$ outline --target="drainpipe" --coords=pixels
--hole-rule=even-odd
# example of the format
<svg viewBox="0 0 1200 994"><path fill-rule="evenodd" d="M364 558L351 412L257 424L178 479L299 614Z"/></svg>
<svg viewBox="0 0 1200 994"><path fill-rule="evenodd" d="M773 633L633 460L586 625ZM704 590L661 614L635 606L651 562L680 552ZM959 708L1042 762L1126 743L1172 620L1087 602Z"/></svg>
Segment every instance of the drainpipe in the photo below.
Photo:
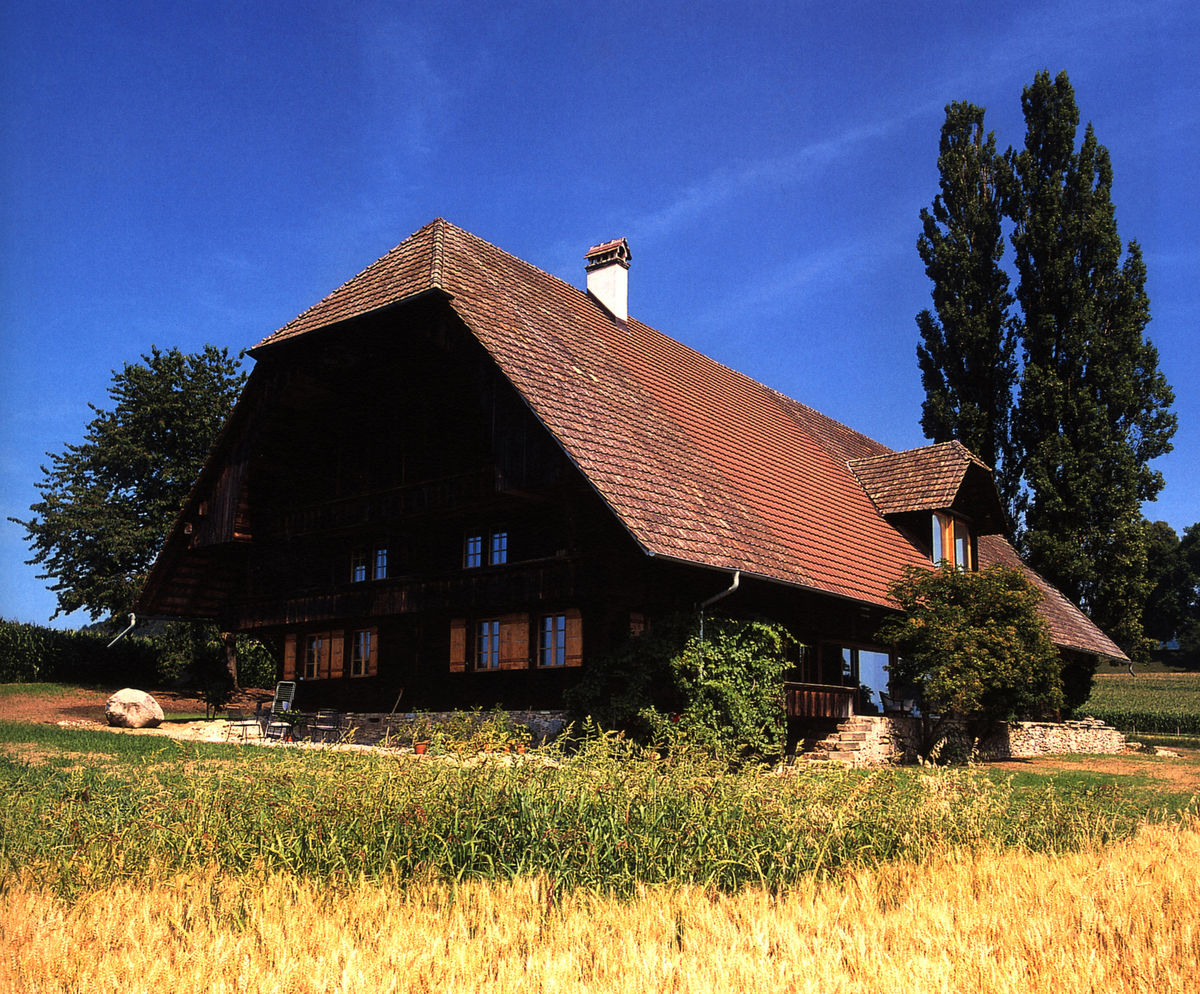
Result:
<svg viewBox="0 0 1200 994"><path fill-rule="evenodd" d="M136 626L136 615L132 613L129 616L130 620L130 624L108 644L107 648L110 648L118 642L130 631Z"/></svg>
<svg viewBox="0 0 1200 994"><path fill-rule="evenodd" d="M732 594L738 590L740 583L740 569L734 571L731 585L726 589L719 592L701 603L699 610L700 616L700 636L703 640L704 634L704 612L707 607L716 602Z"/></svg>

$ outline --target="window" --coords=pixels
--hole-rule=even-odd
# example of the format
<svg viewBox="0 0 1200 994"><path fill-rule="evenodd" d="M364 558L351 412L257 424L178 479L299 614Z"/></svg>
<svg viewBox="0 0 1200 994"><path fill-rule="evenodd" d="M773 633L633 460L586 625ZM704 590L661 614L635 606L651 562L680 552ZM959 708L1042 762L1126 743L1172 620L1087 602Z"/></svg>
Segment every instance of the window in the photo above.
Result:
<svg viewBox="0 0 1200 994"><path fill-rule="evenodd" d="M368 574L367 554L365 550L355 550L351 558L351 582L363 582L367 580Z"/></svg>
<svg viewBox="0 0 1200 994"><path fill-rule="evenodd" d="M487 534L488 543L485 551L485 533L468 534L464 542L464 565L467 569L486 565L498 565L506 563L508 559L508 532L504 530L496 530Z"/></svg>
<svg viewBox="0 0 1200 994"><path fill-rule="evenodd" d="M386 579L388 575L388 549L385 547L377 547L374 555L373 578L377 580Z"/></svg>
<svg viewBox="0 0 1200 994"><path fill-rule="evenodd" d="M325 643L324 637L320 635L307 636L304 642L304 651L302 675L304 679L317 679L320 674L324 657Z"/></svg>
<svg viewBox="0 0 1200 994"><path fill-rule="evenodd" d="M464 566L468 568L478 567L483 565L483 535L476 534L467 536L465 544L464 557Z"/></svg>
<svg viewBox="0 0 1200 994"><path fill-rule="evenodd" d="M372 630L359 630L352 633L350 671L350 677L363 677L371 674L373 657L375 648Z"/></svg>
<svg viewBox="0 0 1200 994"><path fill-rule="evenodd" d="M973 568L969 528L964 521L936 511L932 517L932 561L936 564L945 561L962 570L969 570Z"/></svg>
<svg viewBox="0 0 1200 994"><path fill-rule="evenodd" d="M560 667L566 664L566 615L543 616L539 636L538 662L541 667Z"/></svg>
<svg viewBox="0 0 1200 994"><path fill-rule="evenodd" d="M492 670L500 668L500 620L483 620L477 624L474 660L474 669L480 671Z"/></svg>

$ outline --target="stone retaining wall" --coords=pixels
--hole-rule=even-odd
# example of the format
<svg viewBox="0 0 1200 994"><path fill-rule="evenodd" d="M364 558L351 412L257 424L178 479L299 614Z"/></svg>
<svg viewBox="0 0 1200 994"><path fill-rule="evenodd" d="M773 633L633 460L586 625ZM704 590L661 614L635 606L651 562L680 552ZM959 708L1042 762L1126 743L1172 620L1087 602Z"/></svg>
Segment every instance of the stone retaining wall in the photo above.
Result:
<svg viewBox="0 0 1200 994"><path fill-rule="evenodd" d="M347 739L355 744L374 745L388 739L405 745L410 741L413 727L419 722L433 725L462 720L463 712L375 713L349 712L344 715L351 733ZM524 710L505 712L511 724L528 727L533 743L541 742L555 737L566 727L568 720L567 712L558 710ZM484 712L479 715L481 721L486 720L492 712Z"/></svg>
<svg viewBox="0 0 1200 994"><path fill-rule="evenodd" d="M1089 718L1079 721L1049 722L1016 722L995 725L978 743L979 758L998 760L1057 754L1118 754L1127 751L1124 734L1098 720ZM890 759L894 762L916 762L921 752L921 735L920 718L890 716L872 720L886 724L885 740L890 748ZM947 749L970 754L973 745L963 724L956 724L951 726L943 752Z"/></svg>

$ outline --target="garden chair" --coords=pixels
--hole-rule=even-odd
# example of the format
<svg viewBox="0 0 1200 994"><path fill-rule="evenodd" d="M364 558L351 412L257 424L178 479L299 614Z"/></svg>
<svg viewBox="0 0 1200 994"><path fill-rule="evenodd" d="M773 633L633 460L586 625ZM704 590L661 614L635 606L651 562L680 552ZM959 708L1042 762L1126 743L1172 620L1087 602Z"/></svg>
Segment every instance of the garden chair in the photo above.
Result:
<svg viewBox="0 0 1200 994"><path fill-rule="evenodd" d="M262 723L262 738L276 738L282 740L286 738L291 731L292 724L284 717L291 708L294 701L296 686L295 681L284 681L277 684L274 697L268 710L264 712Z"/></svg>
<svg viewBox="0 0 1200 994"><path fill-rule="evenodd" d="M257 717L248 713L244 709L230 707L226 710L228 720L225 737L227 741L236 734L243 743L252 731L255 737L261 737L261 727Z"/></svg>
<svg viewBox="0 0 1200 994"><path fill-rule="evenodd" d="M335 710L320 710L316 714L312 727L312 740L328 743L336 743L341 741L345 734L345 718L341 713Z"/></svg>

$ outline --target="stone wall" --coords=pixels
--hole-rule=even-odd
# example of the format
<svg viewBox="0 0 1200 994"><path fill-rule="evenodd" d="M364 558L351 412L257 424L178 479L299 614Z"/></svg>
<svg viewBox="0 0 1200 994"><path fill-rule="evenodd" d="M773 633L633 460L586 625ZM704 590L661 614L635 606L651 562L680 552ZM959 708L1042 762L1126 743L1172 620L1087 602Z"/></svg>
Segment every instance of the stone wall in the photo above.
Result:
<svg viewBox="0 0 1200 994"><path fill-rule="evenodd" d="M1064 754L1118 754L1126 751L1125 736L1117 730L1096 719L1089 718L1080 721L996 723L978 744L978 756L984 759L1030 758L1043 755ZM887 724L885 738L890 748L890 760L894 762L916 762L921 752L921 735L920 718L890 716L872 720ZM943 749L969 754L973 745L963 724L952 725Z"/></svg>
<svg viewBox="0 0 1200 994"><path fill-rule="evenodd" d="M375 745L387 740L406 745L411 741L413 726L419 722L433 725L462 720L464 712L376 713L349 712L344 716L351 732L347 740L356 744ZM541 742L555 737L566 727L568 719L566 711L550 710L523 710L506 713L510 723L528 728L533 742ZM480 720L486 720L491 712L484 712L479 715Z"/></svg>

